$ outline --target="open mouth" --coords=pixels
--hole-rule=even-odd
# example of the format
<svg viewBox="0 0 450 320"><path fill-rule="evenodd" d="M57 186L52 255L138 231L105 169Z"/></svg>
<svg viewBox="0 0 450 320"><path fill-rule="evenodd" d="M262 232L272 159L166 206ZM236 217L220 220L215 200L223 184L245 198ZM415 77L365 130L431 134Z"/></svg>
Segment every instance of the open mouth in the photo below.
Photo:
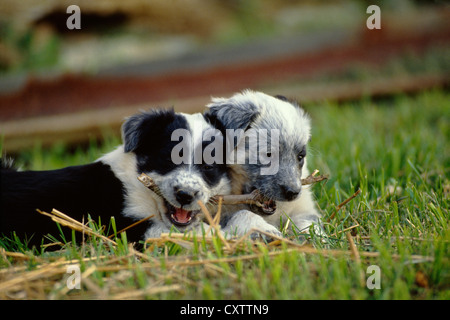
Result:
<svg viewBox="0 0 450 320"><path fill-rule="evenodd" d="M181 226L186 226L190 225L193 221L193 219L197 214L200 210L195 210L191 211L176 207L165 201L166 206L168 210L167 214L170 220L174 225Z"/></svg>
<svg viewBox="0 0 450 320"><path fill-rule="evenodd" d="M262 205L261 209L265 214L270 215L274 214L276 210L276 202L273 200L264 200L262 203Z"/></svg>
<svg viewBox="0 0 450 320"><path fill-rule="evenodd" d="M276 201L267 197L263 196L260 192L259 194L259 198L257 200L258 204L251 204L250 206L252 211L256 213L267 215L271 215L275 213L276 211ZM260 190L253 186L250 190L253 192L256 190L259 192L259 191Z"/></svg>
<svg viewBox="0 0 450 320"><path fill-rule="evenodd" d="M259 195L259 197L256 204L251 204L250 206L252 211L256 212L257 213L267 215L271 215L275 213L277 208L275 200ZM253 191L255 190L257 189L253 189Z"/></svg>
<svg viewBox="0 0 450 320"><path fill-rule="evenodd" d="M274 214L276 211L276 202L277 201L265 199L267 200L260 201L260 205L251 205L252 212L254 210L262 214L269 215L270 215Z"/></svg>

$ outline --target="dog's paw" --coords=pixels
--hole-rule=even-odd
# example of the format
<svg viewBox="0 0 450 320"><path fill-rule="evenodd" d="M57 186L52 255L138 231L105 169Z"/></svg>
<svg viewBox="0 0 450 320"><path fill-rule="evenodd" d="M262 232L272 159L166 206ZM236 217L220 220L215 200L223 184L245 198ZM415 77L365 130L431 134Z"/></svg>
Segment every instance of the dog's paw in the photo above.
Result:
<svg viewBox="0 0 450 320"><path fill-rule="evenodd" d="M270 228L263 230L258 228L254 228L253 231L255 231L250 234L250 239L255 241L257 240L261 240L265 242L271 242L277 239L278 238L282 238L283 236L281 232L277 229L274 227L270 225L271 228Z"/></svg>
<svg viewBox="0 0 450 320"><path fill-rule="evenodd" d="M281 232L275 227L267 222L260 216L250 211L246 210L240 210L232 215L224 229L228 234L232 234L236 236L242 236L246 235L251 230L250 239L254 240L261 239L267 242L273 241L273 236L282 237Z"/></svg>
<svg viewBox="0 0 450 320"><path fill-rule="evenodd" d="M327 237L326 233L322 226L321 221L319 216L314 214L309 215L303 215L295 217L293 221L295 225L297 233L299 234L298 239L299 241L303 242L313 234L322 238L322 239L326 239Z"/></svg>

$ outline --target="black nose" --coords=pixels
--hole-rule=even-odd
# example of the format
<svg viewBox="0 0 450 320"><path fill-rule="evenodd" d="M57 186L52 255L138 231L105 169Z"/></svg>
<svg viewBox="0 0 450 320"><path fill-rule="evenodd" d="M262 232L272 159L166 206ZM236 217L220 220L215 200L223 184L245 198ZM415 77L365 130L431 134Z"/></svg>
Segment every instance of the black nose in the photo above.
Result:
<svg viewBox="0 0 450 320"><path fill-rule="evenodd" d="M301 190L297 189L283 185L280 187L283 195L287 201L291 201L295 199L299 195L300 191Z"/></svg>
<svg viewBox="0 0 450 320"><path fill-rule="evenodd" d="M176 193L176 199L182 206L190 204L194 198L194 197L197 192L193 193L190 193L183 190L178 190Z"/></svg>

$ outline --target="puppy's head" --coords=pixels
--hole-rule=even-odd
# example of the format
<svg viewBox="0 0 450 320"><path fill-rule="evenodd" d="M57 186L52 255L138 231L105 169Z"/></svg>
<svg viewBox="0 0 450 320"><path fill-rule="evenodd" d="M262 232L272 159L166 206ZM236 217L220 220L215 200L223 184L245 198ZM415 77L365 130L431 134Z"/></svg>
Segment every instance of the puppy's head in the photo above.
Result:
<svg viewBox="0 0 450 320"><path fill-rule="evenodd" d="M127 119L122 128L122 132L125 153L135 153L138 174L145 173L152 177L159 189L158 196L163 200L161 219L169 229L172 224L181 230L199 223L200 219L198 215L200 208L197 201L201 200L206 205L214 195L229 193L229 182L226 165L221 161L213 161L204 155L212 155L203 151L210 149L215 140L220 140L222 136L217 130L207 123L201 114L188 115L166 110L155 110L135 115Z"/></svg>
<svg viewBox="0 0 450 320"><path fill-rule="evenodd" d="M239 160L239 155L233 159L228 158L227 163L232 167L237 165L242 168L247 176L242 192L246 193L256 189L270 200L279 201L292 201L299 197L301 190L301 178L306 159L306 146L310 138L310 119L298 105L281 96L273 97L263 93L248 90L241 93L236 94L230 98L213 98L205 114L224 134L231 149L236 150L241 147L245 148L245 162ZM240 130L252 134L231 137L232 133ZM275 211L269 207L265 213L269 214ZM251 142L254 137L257 144Z"/></svg>

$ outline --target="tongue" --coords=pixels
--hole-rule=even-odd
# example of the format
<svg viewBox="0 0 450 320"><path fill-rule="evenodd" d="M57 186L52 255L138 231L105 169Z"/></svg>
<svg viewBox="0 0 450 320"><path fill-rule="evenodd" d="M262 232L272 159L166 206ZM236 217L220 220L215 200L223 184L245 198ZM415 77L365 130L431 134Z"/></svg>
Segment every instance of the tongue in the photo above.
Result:
<svg viewBox="0 0 450 320"><path fill-rule="evenodd" d="M174 214L174 216L178 222L185 223L189 222L190 214L190 212L186 210L178 208L177 208Z"/></svg>

